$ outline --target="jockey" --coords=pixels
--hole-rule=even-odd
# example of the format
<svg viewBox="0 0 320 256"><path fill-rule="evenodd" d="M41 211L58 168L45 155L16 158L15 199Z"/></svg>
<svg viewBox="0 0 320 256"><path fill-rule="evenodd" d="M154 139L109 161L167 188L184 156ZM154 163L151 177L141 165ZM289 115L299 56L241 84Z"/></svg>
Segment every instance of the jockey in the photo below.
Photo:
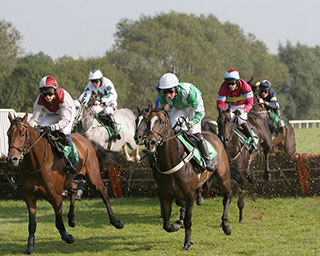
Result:
<svg viewBox="0 0 320 256"><path fill-rule="evenodd" d="M247 136L252 138L252 143L249 152L251 153L259 149L254 141L254 136L252 130L247 123L248 113L253 107L253 94L251 86L247 82L240 78L238 71L231 69L225 73L224 78L225 81L222 83L218 92L217 103L217 109L225 110L229 104L231 108L231 117L233 121L237 117L238 124L242 127L244 131Z"/></svg>
<svg viewBox="0 0 320 256"><path fill-rule="evenodd" d="M198 140L198 146L202 154L205 161L207 170L213 172L214 172L214 167L210 157L207 145L201 133L201 121L205 114L204 104L200 90L191 83L180 82L175 74L171 73L166 73L161 77L159 86L160 94L160 104L163 106L169 104L172 108L170 116L171 124L173 128L181 115L188 120L189 119L188 123L186 124L187 128Z"/></svg>
<svg viewBox="0 0 320 256"><path fill-rule="evenodd" d="M75 116L75 108L72 97L67 91L63 89L58 87L57 81L51 76L46 76L41 79L39 84L40 94L34 103L33 115L29 122L32 127L41 126L46 133L54 131L59 131L65 135L67 139L67 145L71 147L71 149L65 170L74 173L78 172L74 166L74 156L72 139L70 135L72 128L73 121ZM43 112L45 113L40 120L41 115Z"/></svg>
<svg viewBox="0 0 320 256"><path fill-rule="evenodd" d="M102 72L96 69L92 69L89 74L89 82L85 88L81 102L82 105L87 107L88 104L91 98L91 96L95 98L93 113L98 114L101 119L106 122L111 121L111 127L114 131L114 137L117 139L122 139L118 131L115 120L113 116L114 113L117 108L117 98L118 96L112 81L103 76Z"/></svg>
<svg viewBox="0 0 320 256"><path fill-rule="evenodd" d="M276 95L275 91L272 89L271 84L268 80L264 80L260 82L259 88L259 94L260 98L259 99L259 103L264 105L267 110L271 110L273 112L280 118L280 108ZM280 129L285 125L282 124L284 123L280 121L278 122ZM271 114L270 118L272 116Z"/></svg>

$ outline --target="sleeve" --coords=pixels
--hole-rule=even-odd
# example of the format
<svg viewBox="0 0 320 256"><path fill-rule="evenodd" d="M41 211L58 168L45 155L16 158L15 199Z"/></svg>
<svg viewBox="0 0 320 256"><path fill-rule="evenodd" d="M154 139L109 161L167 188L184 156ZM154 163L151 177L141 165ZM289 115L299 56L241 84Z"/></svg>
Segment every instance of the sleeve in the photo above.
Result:
<svg viewBox="0 0 320 256"><path fill-rule="evenodd" d="M90 81L87 86L86 86L84 91L83 94L82 99L80 101L81 105L85 105L85 106L89 103L91 95L92 95L92 90L90 88Z"/></svg>
<svg viewBox="0 0 320 256"><path fill-rule="evenodd" d="M217 103L217 108L218 112L220 107L221 110L225 110L226 106L226 102L227 98L226 90L224 88L224 83L222 83L218 92Z"/></svg>
<svg viewBox="0 0 320 256"><path fill-rule="evenodd" d="M38 101L40 96L39 95L34 103L33 110L33 114L29 122L29 124L33 127L35 127L39 122L41 115L43 111L43 107L42 106L38 104Z"/></svg>
<svg viewBox="0 0 320 256"><path fill-rule="evenodd" d="M205 114L205 111L202 97L201 93L195 86L191 84L190 86L189 93L187 97L187 101L192 107L195 111L195 115L191 120L189 123L193 126L200 122L203 118Z"/></svg>
<svg viewBox="0 0 320 256"><path fill-rule="evenodd" d="M113 105L117 106L117 98L118 96L113 83L109 80L108 80L105 86L104 91L104 95L101 99L101 102L104 103L115 104Z"/></svg>
<svg viewBox="0 0 320 256"><path fill-rule="evenodd" d="M242 85L242 89L245 99L245 103L244 110L245 112L249 112L253 107L253 102L254 98L252 89L250 85L245 81L241 79Z"/></svg>
<svg viewBox="0 0 320 256"><path fill-rule="evenodd" d="M74 105L72 97L65 91L64 102L59 104L60 110L60 120L56 123L50 125L50 128L53 130L51 131L57 130L61 130L65 128L70 122L73 122L73 111Z"/></svg>
<svg viewBox="0 0 320 256"><path fill-rule="evenodd" d="M270 92L270 101L266 101L265 104L270 108L275 111L279 108L279 106L275 91L273 90L271 91Z"/></svg>

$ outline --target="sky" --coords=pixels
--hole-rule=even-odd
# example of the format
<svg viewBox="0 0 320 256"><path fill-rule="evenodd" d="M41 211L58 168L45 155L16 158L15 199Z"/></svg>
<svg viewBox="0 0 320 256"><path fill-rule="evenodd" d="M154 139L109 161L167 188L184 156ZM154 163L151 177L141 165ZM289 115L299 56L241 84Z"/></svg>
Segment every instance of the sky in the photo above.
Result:
<svg viewBox="0 0 320 256"><path fill-rule="evenodd" d="M55 59L67 55L76 59L80 57L87 58L104 56L106 51L110 49L115 42L114 34L116 30L116 26L124 17L136 21L143 15L151 16L172 11L183 13L199 15L206 15L213 14L221 23L229 22L239 25L245 34L251 33L258 39L264 42L271 54L278 54L278 44L285 45L288 40L295 46L297 42L312 47L320 44L320 36L319 29L320 21L319 16L320 0L164 0L158 1L148 0L44 0L0 0L0 19L13 24L23 37L20 45L26 54L31 53L35 54L41 51Z"/></svg>

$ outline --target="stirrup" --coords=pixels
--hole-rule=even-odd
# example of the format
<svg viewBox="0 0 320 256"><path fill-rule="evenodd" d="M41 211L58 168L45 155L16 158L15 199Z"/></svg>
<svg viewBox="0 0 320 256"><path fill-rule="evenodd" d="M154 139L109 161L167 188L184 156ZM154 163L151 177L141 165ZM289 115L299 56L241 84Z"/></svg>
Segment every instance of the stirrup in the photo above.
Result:
<svg viewBox="0 0 320 256"><path fill-rule="evenodd" d="M211 160L205 160L206 166L207 171L214 172L215 170Z"/></svg>
<svg viewBox="0 0 320 256"><path fill-rule="evenodd" d="M78 171L74 166L72 162L69 160L68 159L65 167L64 168L64 172L65 170L68 174L68 172L72 174L76 174Z"/></svg>

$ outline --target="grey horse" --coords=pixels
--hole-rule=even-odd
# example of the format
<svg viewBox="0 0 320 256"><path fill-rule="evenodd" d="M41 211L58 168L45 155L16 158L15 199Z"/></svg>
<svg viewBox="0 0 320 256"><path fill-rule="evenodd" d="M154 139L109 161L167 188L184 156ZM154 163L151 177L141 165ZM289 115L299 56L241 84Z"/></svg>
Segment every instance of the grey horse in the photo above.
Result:
<svg viewBox="0 0 320 256"><path fill-rule="evenodd" d="M120 125L121 131L121 139L115 141L109 142L110 137L108 132L97 120L94 115L88 114L87 110L80 103L78 99L74 99L74 103L76 107L76 115L74 123L74 130L77 125L80 125L81 129L81 133L89 139L89 140L94 141L100 145L104 148L114 151L120 151L122 148L127 161L140 161L139 148L134 139L135 129L135 121L136 117L130 109L124 108L119 109L114 112L114 117L117 124ZM134 159L129 155L127 145L133 151L133 155Z"/></svg>

